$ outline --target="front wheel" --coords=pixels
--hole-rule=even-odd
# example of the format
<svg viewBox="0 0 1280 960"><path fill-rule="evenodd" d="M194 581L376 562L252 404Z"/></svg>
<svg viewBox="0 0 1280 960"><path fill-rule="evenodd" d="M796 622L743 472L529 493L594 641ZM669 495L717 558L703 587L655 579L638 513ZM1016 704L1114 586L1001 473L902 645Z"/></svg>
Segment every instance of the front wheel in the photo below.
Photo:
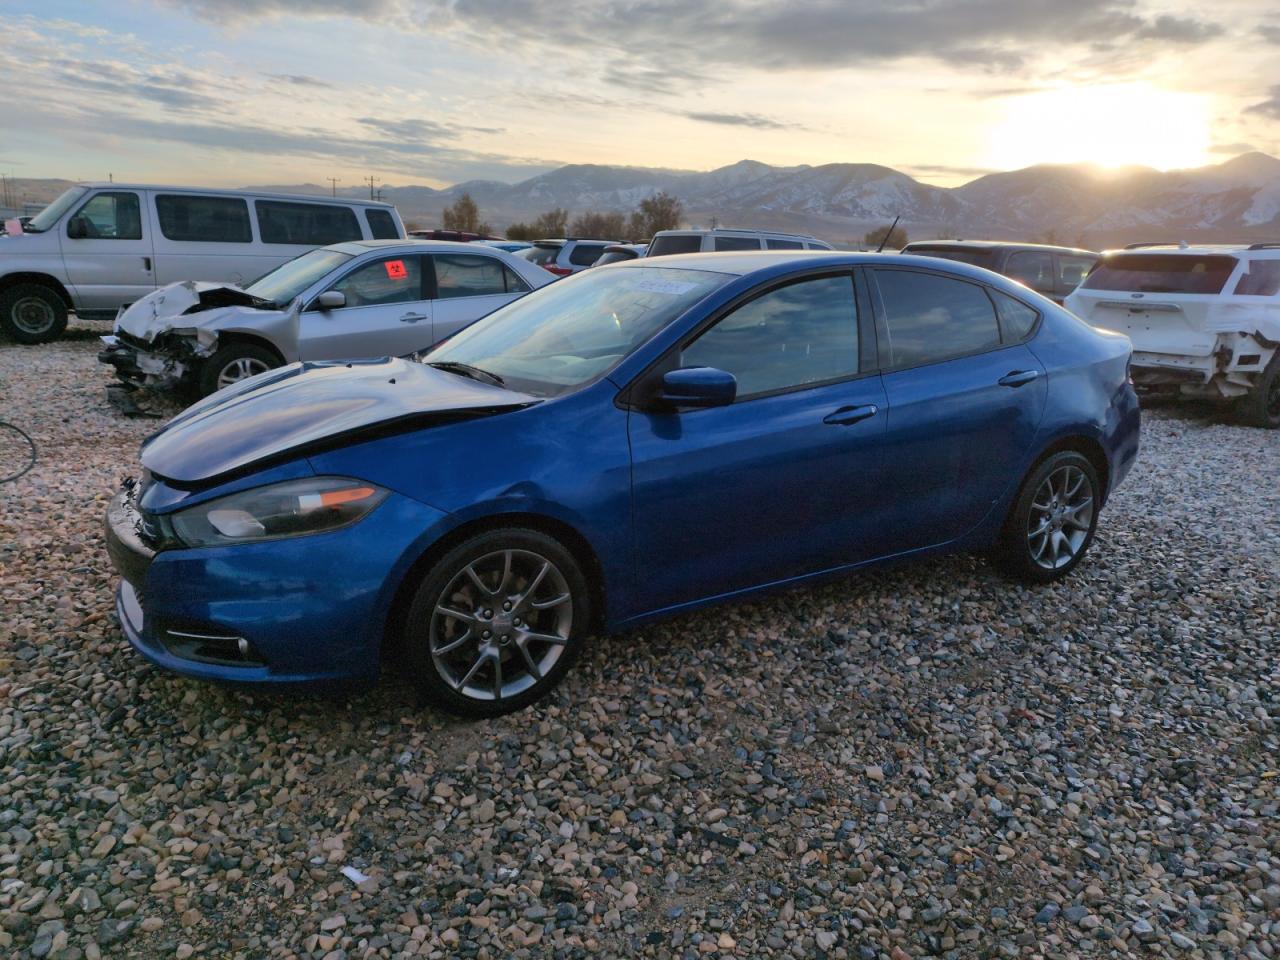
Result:
<svg viewBox="0 0 1280 960"><path fill-rule="evenodd" d="M1047 583L1063 577L1077 566L1091 545L1096 527L1101 499L1101 489L1095 468L1087 458L1074 451L1062 451L1045 459L1027 476L1006 522L998 552L1003 566L1012 576L1034 583Z"/></svg>
<svg viewBox="0 0 1280 960"><path fill-rule="evenodd" d="M1278 351L1256 382L1253 390L1243 401L1245 419L1252 425L1269 429L1280 429L1280 351Z"/></svg>
<svg viewBox="0 0 1280 960"><path fill-rule="evenodd" d="M0 294L0 327L15 341L22 344L37 344L57 340L67 327L69 309L56 291L39 284L25 283L12 286Z"/></svg>
<svg viewBox="0 0 1280 960"><path fill-rule="evenodd" d="M415 592L406 627L406 656L416 685L431 702L450 712L469 717L491 717L518 710L541 698L559 683L585 642L591 614L587 583L574 557L555 539L534 530L513 529L484 532L454 547L435 564Z"/></svg>
<svg viewBox="0 0 1280 960"><path fill-rule="evenodd" d="M213 353L200 367L198 387L202 397L281 365L279 359L269 350L256 344L233 342Z"/></svg>

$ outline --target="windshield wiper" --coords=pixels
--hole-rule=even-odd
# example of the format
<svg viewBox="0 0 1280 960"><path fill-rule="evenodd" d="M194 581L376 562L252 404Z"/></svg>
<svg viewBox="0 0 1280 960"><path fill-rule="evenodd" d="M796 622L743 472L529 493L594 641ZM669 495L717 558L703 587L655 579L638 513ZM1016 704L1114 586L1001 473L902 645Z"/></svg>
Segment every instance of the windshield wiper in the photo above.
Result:
<svg viewBox="0 0 1280 960"><path fill-rule="evenodd" d="M486 382L496 386L505 386L505 381L501 376L460 361L440 361L429 363L428 366L467 377L482 382Z"/></svg>

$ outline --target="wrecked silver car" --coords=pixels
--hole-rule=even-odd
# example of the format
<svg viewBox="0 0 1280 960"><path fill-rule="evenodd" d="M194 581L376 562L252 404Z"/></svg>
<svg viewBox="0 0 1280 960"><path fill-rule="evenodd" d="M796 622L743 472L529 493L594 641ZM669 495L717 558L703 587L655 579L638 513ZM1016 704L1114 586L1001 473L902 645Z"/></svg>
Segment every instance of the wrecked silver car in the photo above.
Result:
<svg viewBox="0 0 1280 960"><path fill-rule="evenodd" d="M127 385L162 390L188 387L202 396L278 366L302 360L334 360L409 355L429 347L491 311L555 279L535 265L494 248L458 243L417 241L356 241L315 249L280 266L246 287L189 281L162 287L121 310L99 356Z"/></svg>

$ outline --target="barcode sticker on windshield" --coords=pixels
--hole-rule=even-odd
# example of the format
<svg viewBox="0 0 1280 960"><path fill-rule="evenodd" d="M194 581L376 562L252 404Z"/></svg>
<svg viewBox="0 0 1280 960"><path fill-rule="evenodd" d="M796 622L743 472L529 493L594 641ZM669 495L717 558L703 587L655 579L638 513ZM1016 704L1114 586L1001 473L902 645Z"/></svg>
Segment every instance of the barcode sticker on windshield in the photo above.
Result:
<svg viewBox="0 0 1280 960"><path fill-rule="evenodd" d="M407 276L407 271L403 260L393 260L385 262L385 267L388 278L393 279L405 279Z"/></svg>
<svg viewBox="0 0 1280 960"><path fill-rule="evenodd" d="M696 288L696 283L647 278L640 280L634 285L634 289L642 291L677 296L688 293Z"/></svg>

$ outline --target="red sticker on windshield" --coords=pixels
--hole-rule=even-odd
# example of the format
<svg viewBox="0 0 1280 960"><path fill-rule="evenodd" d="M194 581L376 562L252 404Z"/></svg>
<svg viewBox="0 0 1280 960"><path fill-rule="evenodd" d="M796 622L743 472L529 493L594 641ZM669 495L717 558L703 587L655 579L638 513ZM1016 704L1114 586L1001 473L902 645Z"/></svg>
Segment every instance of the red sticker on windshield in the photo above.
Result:
<svg viewBox="0 0 1280 960"><path fill-rule="evenodd" d="M396 279L398 280L407 278L407 271L404 261L401 260L385 261L385 267L387 275L390 279Z"/></svg>

